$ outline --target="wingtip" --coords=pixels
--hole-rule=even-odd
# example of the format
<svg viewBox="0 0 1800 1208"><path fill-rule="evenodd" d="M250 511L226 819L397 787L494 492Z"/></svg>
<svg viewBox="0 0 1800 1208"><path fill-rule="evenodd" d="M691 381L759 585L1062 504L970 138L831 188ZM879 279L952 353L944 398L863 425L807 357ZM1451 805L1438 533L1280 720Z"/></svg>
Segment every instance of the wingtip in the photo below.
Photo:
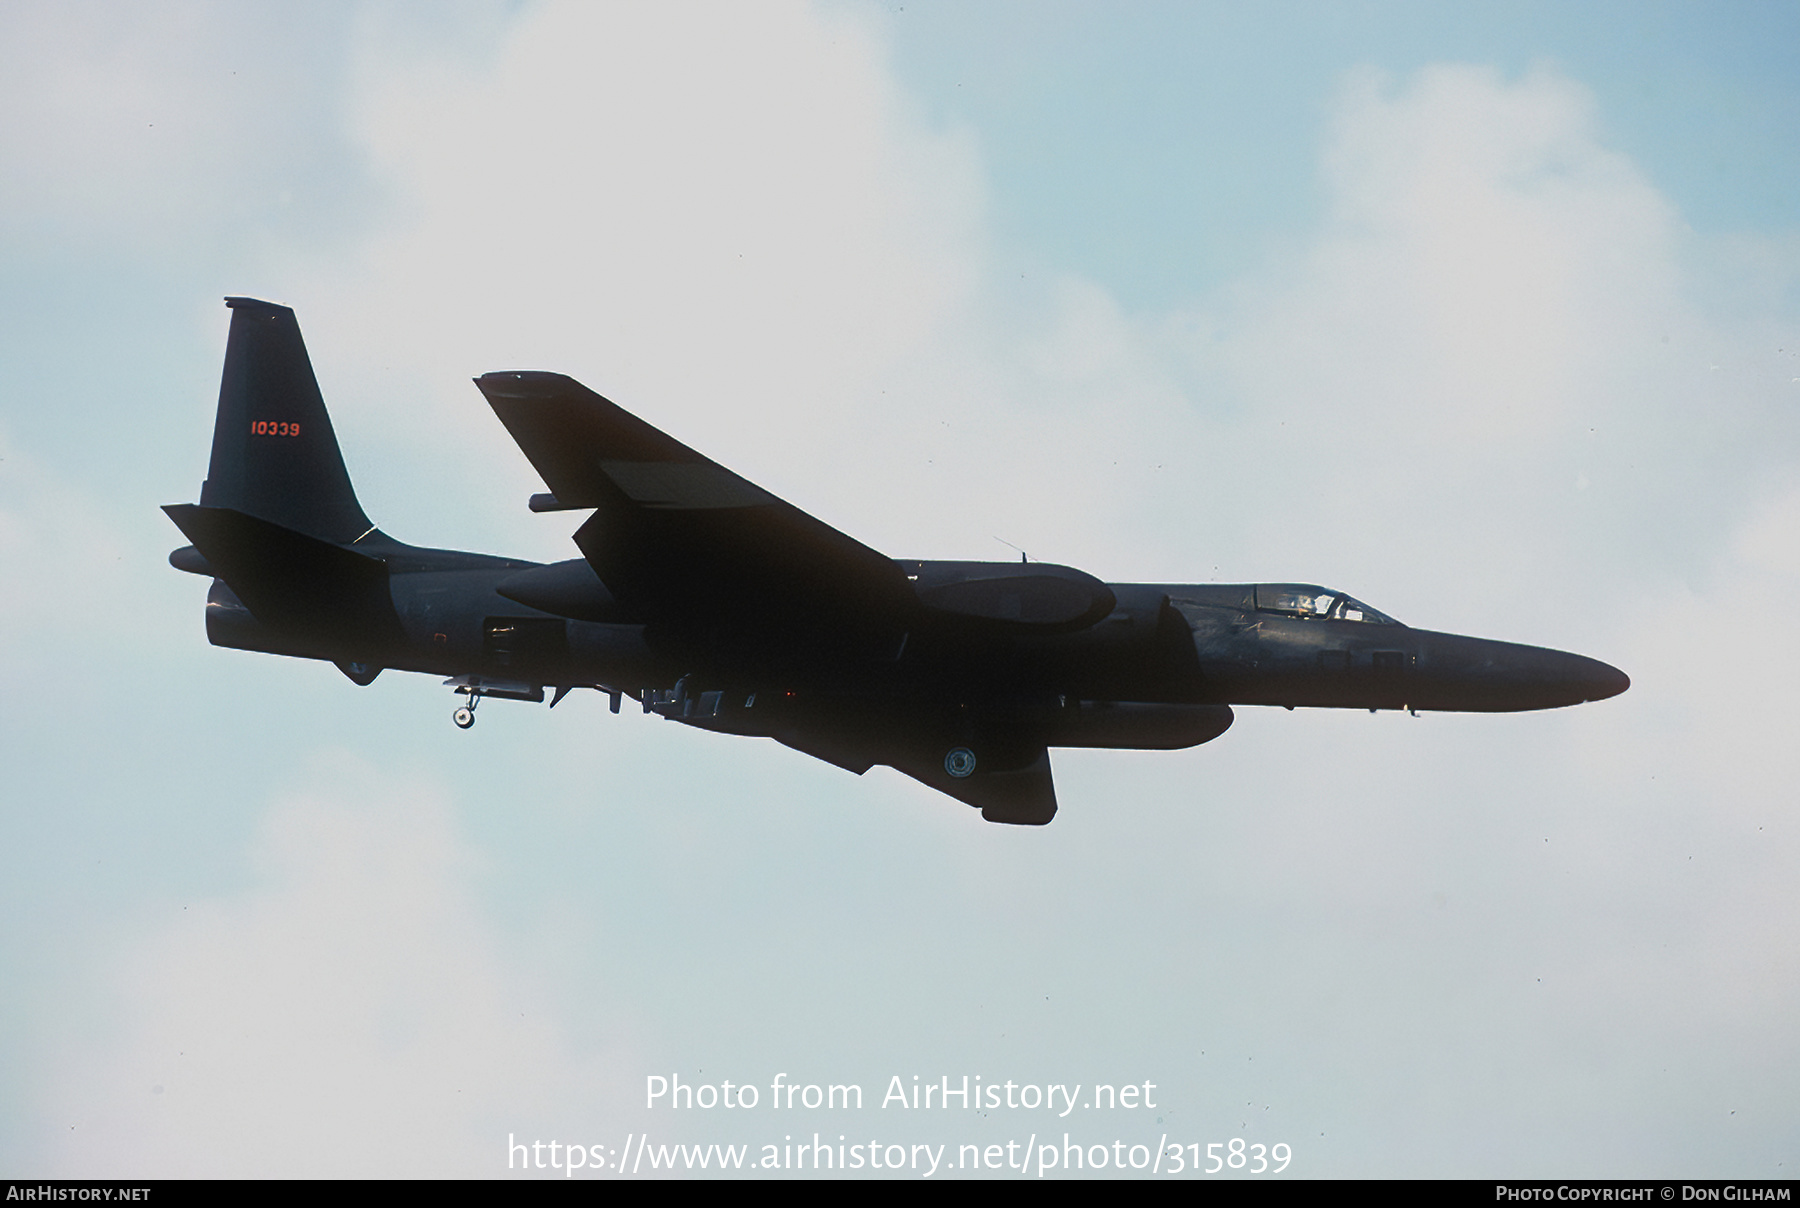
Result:
<svg viewBox="0 0 1800 1208"><path fill-rule="evenodd" d="M474 379L474 385L492 404L504 400L529 401L572 396L578 398L601 398L597 394L575 379L564 374L547 371L528 370L491 371Z"/></svg>
<svg viewBox="0 0 1800 1208"><path fill-rule="evenodd" d="M478 385L482 383L533 385L543 386L580 385L574 379L564 374L549 371L531 370L490 371L474 379Z"/></svg>
<svg viewBox="0 0 1800 1208"><path fill-rule="evenodd" d="M292 313L292 308L283 305L245 296L225 296L224 301L229 309L256 309Z"/></svg>

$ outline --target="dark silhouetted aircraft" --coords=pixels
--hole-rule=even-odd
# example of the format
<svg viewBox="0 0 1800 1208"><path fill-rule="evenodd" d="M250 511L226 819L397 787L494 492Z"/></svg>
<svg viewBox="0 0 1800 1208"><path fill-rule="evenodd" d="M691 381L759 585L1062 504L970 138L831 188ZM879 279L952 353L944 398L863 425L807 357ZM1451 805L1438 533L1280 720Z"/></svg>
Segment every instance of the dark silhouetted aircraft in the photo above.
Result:
<svg viewBox="0 0 1800 1208"><path fill-rule="evenodd" d="M1219 737L1240 705L1475 711L1534 710L1614 697L1630 684L1615 667L1571 653L1413 629L1339 591L1308 584L1107 584L1075 568L1039 563L893 560L791 506L565 376L544 372L491 372L474 382L550 489L529 499L531 510L589 512L573 536L581 557L551 564L406 545L378 530L358 505L292 310L252 299L228 298L232 314L210 464L199 502L164 509L191 543L169 556L175 568L213 578L204 614L211 644L333 662L359 686L388 668L442 675L466 700L453 719L467 729L483 697L555 703L574 688L593 688L695 729L772 739L855 773L885 764L980 810L988 821L1043 825L1056 813L1049 747L1180 749Z"/></svg>

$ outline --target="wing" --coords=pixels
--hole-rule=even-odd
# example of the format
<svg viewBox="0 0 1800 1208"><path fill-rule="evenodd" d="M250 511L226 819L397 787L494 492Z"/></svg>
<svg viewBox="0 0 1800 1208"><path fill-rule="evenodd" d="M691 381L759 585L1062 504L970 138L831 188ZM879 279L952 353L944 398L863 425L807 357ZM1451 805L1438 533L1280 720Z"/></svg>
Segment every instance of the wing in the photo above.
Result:
<svg viewBox="0 0 1800 1208"><path fill-rule="evenodd" d="M1033 760L1021 768L991 772L978 772L964 779L954 779L947 773L941 760L900 758L881 761L916 780L981 810L986 821L1023 825L1044 825L1051 821L1057 810L1051 766L1047 748L1039 747Z"/></svg>
<svg viewBox="0 0 1800 1208"><path fill-rule="evenodd" d="M476 384L554 496L533 498L534 510L594 509L574 540L613 599L675 647L705 651L714 668L753 665L760 654L843 667L846 654L897 658L895 640L925 616L1060 628L1088 623L1112 607L1112 595L1099 581L1062 567L994 568L979 564L911 564L911 571L938 594L923 602L903 566L743 479L564 375L540 372L501 372L476 378ZM880 762L979 809L987 820L1040 825L1055 815L1056 803L1048 752L1038 740L1019 745L960 779L946 772L942 719L900 716L874 726L858 720L849 713L798 719L772 735L789 746L859 774Z"/></svg>
<svg viewBox="0 0 1800 1208"><path fill-rule="evenodd" d="M594 514L575 534L575 542L613 596L648 621L696 633L754 635L822 632L872 634L893 629L918 603L904 572L895 562L731 472L564 375L541 372L487 373L475 383L563 508L593 508Z"/></svg>
<svg viewBox="0 0 1800 1208"><path fill-rule="evenodd" d="M979 768L972 774L960 778L951 776L945 767L945 746L864 732L852 734L840 726L816 724L782 728L773 736L784 745L859 775L880 763L981 811L985 821L1025 825L1047 825L1058 811L1048 749L1041 745L1017 753L1001 771Z"/></svg>

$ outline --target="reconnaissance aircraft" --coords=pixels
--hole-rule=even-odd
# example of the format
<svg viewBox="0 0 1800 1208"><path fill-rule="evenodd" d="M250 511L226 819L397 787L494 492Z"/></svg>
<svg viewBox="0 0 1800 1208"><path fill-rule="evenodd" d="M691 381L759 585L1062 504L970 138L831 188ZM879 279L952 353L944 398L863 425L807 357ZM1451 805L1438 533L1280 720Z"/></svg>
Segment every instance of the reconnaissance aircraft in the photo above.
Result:
<svg viewBox="0 0 1800 1208"><path fill-rule="evenodd" d="M1184 749L1219 737L1240 705L1475 711L1537 710L1612 697L1630 685L1615 667L1576 654L1410 628L1342 592L1310 584L1108 584L1075 568L1037 563L893 560L775 497L565 376L547 372L489 372L474 383L550 489L529 499L531 510L590 512L572 538L582 557L551 564L407 545L378 530L358 505L292 309L249 298L227 298L232 315L210 463L198 503L164 508L191 543L169 555L175 568L212 578L204 616L212 645L331 661L359 686L388 668L439 675L466 700L453 719L466 730L484 697L555 704L577 687L635 699L645 712L703 730L771 739L858 774L882 763L978 809L989 822L1044 824L1057 812L1048 748Z"/></svg>

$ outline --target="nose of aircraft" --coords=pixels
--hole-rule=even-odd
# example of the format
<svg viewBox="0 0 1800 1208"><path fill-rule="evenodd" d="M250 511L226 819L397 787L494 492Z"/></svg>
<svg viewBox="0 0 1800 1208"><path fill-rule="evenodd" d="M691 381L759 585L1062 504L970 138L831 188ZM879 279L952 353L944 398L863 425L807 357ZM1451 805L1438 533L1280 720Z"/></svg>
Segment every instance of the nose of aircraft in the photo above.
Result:
<svg viewBox="0 0 1800 1208"><path fill-rule="evenodd" d="M1628 676L1618 669L1602 661L1571 653L1546 651L1543 656L1531 661L1534 665L1526 678L1536 679L1549 707L1596 701L1612 697L1624 692L1631 685Z"/></svg>
<svg viewBox="0 0 1800 1208"><path fill-rule="evenodd" d="M1631 684L1627 674L1599 660L1562 651L1452 635L1432 635L1423 647L1419 662L1421 698L1435 701L1422 707L1458 710L1501 711L1545 709L1605 699L1623 693Z"/></svg>
<svg viewBox="0 0 1800 1208"><path fill-rule="evenodd" d="M1597 701L1621 694L1629 688L1631 681L1625 673L1603 662L1574 655L1586 666L1580 678L1585 688L1584 701Z"/></svg>

